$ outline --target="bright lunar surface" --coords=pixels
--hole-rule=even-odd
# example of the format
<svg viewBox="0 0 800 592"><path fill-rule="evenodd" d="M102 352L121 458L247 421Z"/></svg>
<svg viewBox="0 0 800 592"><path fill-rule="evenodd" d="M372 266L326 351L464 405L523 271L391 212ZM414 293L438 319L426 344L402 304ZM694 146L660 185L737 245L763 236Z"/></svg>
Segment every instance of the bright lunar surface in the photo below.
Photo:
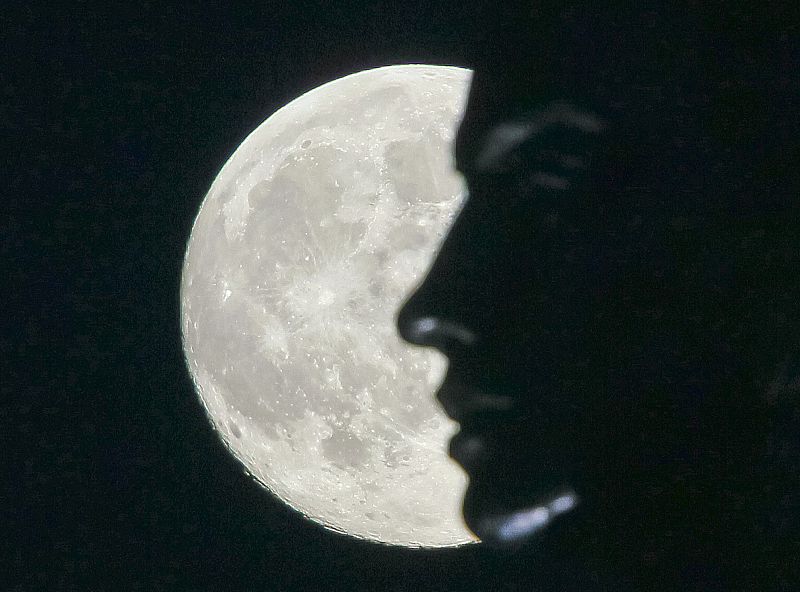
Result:
<svg viewBox="0 0 800 592"><path fill-rule="evenodd" d="M247 137L216 176L195 220L185 256L181 290L181 321L186 360L199 395L215 429L234 455L257 481L306 517L334 531L386 544L422 547L452 546L477 541L464 524L460 512L467 477L445 450L458 425L447 418L433 397L446 371L446 358L433 350L408 345L399 338L395 324L396 313L427 270L466 193L463 178L453 169L452 142L464 109L471 71L462 68L424 65L399 65L358 72L311 90L276 112Z"/></svg>

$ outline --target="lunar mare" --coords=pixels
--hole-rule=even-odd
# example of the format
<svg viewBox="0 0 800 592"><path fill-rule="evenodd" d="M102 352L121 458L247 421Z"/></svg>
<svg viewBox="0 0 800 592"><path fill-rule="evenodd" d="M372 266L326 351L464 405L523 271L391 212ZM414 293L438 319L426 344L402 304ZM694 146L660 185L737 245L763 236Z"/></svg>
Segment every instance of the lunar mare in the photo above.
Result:
<svg viewBox="0 0 800 592"><path fill-rule="evenodd" d="M451 144L464 108L471 71L454 67L403 64L364 71L333 81L306 93L272 115L245 139L221 170L204 199L194 223L185 255L181 289L182 334L188 368L209 418L225 444L257 481L306 517L330 529L356 537L394 545L431 547L459 545L476 540L463 523L460 508L467 477L445 452L457 425L444 415L432 396L443 378L447 362L440 353L401 342L394 323L396 311L423 276L466 194L463 180L453 168Z"/></svg>

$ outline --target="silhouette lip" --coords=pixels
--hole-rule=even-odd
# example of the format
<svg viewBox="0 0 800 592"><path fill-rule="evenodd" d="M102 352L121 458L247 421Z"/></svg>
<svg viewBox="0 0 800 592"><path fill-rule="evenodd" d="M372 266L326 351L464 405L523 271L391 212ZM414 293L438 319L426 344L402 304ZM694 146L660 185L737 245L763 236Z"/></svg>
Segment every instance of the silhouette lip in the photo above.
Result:
<svg viewBox="0 0 800 592"><path fill-rule="evenodd" d="M462 425L478 421L486 415L507 415L515 408L513 397L493 394L470 386L453 379L448 375L437 392L436 397L449 417Z"/></svg>
<svg viewBox="0 0 800 592"><path fill-rule="evenodd" d="M499 447L504 440L504 433L513 421L514 417L505 411L486 410L485 408L462 419L460 423L460 430L450 439L448 451L449 456L463 466L468 472L477 470L480 466L485 465L487 460L491 458L497 458L501 451Z"/></svg>
<svg viewBox="0 0 800 592"><path fill-rule="evenodd" d="M500 430L512 420L515 413L514 399L509 396L493 394L457 379L448 374L436 396L448 416L460 424L460 431L450 440L448 454L467 471L474 470L481 464L488 453L492 439L492 434Z"/></svg>
<svg viewBox="0 0 800 592"><path fill-rule="evenodd" d="M488 452L488 444L487 440L479 435L462 429L450 440L448 452L449 456L463 467L467 472L474 471L479 466Z"/></svg>

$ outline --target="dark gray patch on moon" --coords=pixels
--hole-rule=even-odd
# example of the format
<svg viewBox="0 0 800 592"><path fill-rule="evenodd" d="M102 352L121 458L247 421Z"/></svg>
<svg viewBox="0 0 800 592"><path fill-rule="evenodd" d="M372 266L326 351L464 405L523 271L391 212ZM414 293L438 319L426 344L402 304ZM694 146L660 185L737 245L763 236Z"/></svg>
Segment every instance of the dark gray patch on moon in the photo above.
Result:
<svg viewBox="0 0 800 592"><path fill-rule="evenodd" d="M241 438L242 437L242 433L240 429L236 423L232 421L229 422L229 427L233 436L237 438Z"/></svg>
<svg viewBox="0 0 800 592"><path fill-rule="evenodd" d="M324 457L332 463L347 468L361 468L369 461L369 455L364 443L347 429L335 429L330 437L322 440L321 445Z"/></svg>

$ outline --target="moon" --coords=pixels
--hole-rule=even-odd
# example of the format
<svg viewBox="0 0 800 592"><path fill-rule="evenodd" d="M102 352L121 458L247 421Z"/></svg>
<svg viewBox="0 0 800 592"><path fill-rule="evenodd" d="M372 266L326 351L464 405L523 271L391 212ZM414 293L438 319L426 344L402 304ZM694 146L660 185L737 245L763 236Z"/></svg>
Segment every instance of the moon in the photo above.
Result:
<svg viewBox="0 0 800 592"><path fill-rule="evenodd" d="M330 530L374 542L411 547L445 547L477 542L461 517L461 502L467 484L464 472L447 455L447 442L458 429L435 402L434 393L446 371L446 358L437 352L408 345L398 338L394 314L424 275L465 197L465 180L454 170L451 145L464 108L472 71L452 66L394 65L355 73L317 87L282 107L248 135L220 171L202 202L187 244L181 280L181 318L184 353L198 396L217 434L255 480L302 515Z"/></svg>

